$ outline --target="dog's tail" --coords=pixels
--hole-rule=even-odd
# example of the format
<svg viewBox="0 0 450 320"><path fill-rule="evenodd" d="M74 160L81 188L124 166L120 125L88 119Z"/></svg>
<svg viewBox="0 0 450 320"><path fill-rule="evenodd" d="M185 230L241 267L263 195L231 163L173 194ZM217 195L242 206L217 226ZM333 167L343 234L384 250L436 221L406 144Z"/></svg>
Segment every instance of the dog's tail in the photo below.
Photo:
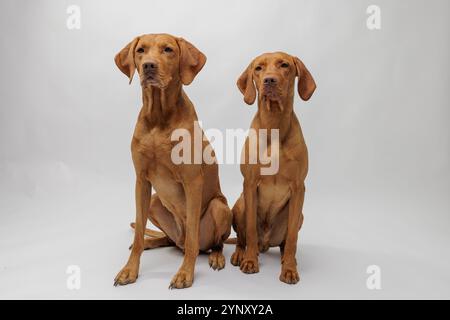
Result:
<svg viewBox="0 0 450 320"><path fill-rule="evenodd" d="M223 242L226 244L237 244L237 238L235 237L233 238L229 238Z"/></svg>
<svg viewBox="0 0 450 320"><path fill-rule="evenodd" d="M164 237L165 235L164 233L159 231L148 229L145 230L145 235L149 236L150 237L157 238ZM135 223L133 222L131 223L130 224L131 228L135 229Z"/></svg>
<svg viewBox="0 0 450 320"><path fill-rule="evenodd" d="M145 235L155 238L164 237L165 235L164 233L159 231L148 229L145 230ZM231 238L229 238L224 241L225 244L237 244L237 238L235 237ZM131 223L130 224L131 228L135 229L135 223L133 222Z"/></svg>

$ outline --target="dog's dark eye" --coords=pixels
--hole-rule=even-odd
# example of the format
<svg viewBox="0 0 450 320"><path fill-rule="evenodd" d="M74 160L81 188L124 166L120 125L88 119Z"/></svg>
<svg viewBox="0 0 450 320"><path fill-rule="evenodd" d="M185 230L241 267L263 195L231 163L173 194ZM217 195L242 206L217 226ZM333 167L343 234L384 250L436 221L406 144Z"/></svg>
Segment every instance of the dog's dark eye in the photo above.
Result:
<svg viewBox="0 0 450 320"><path fill-rule="evenodd" d="M139 53L143 53L144 52L144 48L140 47L142 48L138 48L137 51Z"/></svg>
<svg viewBox="0 0 450 320"><path fill-rule="evenodd" d="M164 50L164 52L171 53L169 52L173 52L173 49L169 47L165 47Z"/></svg>
<svg viewBox="0 0 450 320"><path fill-rule="evenodd" d="M289 64L287 63L282 63L281 66L283 68L288 68L289 66Z"/></svg>
<svg viewBox="0 0 450 320"><path fill-rule="evenodd" d="M263 69L262 68L261 66L257 66L255 69L255 71L259 71Z"/></svg>

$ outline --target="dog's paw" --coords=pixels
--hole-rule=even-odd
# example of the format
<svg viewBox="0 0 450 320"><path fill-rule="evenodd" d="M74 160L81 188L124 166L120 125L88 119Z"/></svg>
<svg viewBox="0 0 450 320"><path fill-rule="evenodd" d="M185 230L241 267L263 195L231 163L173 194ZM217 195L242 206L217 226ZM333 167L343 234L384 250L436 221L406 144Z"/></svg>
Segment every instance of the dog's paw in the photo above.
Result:
<svg viewBox="0 0 450 320"><path fill-rule="evenodd" d="M241 263L243 258L244 252L244 251L242 248L238 247L236 247L236 249L234 253L232 255L230 259L231 264L234 266L240 266Z"/></svg>
<svg viewBox="0 0 450 320"><path fill-rule="evenodd" d="M181 289L191 287L193 282L193 273L180 269L175 275L172 279L172 280L169 286L169 289Z"/></svg>
<svg viewBox="0 0 450 320"><path fill-rule="evenodd" d="M138 276L138 268L134 267L125 266L117 275L114 280L114 286L121 285L126 285L135 282Z"/></svg>
<svg viewBox="0 0 450 320"><path fill-rule="evenodd" d="M285 267L287 268L282 268L282 270L279 279L281 279L279 280L288 284L295 284L299 282L300 278L299 274L296 268L297 267Z"/></svg>
<svg viewBox="0 0 450 320"><path fill-rule="evenodd" d="M214 270L220 270L224 268L225 266L225 258L222 252L223 251L212 251L209 255L208 260L209 262L209 266Z"/></svg>
<svg viewBox="0 0 450 320"><path fill-rule="evenodd" d="M240 270L245 273L250 274L254 273L258 273L259 271L258 259L256 258L246 258L244 257L240 264Z"/></svg>

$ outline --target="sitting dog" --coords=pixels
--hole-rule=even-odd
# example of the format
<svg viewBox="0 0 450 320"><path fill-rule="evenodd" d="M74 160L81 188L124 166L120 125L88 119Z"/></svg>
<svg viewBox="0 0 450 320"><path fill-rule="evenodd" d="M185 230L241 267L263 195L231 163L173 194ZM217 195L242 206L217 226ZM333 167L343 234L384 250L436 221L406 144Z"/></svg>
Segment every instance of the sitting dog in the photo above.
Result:
<svg viewBox="0 0 450 320"><path fill-rule="evenodd" d="M199 251L209 252L209 264L214 269L222 269L226 263L222 252L224 240L228 238L231 229L232 215L220 188L217 163L207 164L203 161L175 164L171 156L174 145L171 136L174 130L182 129L193 137L195 129L203 133L197 122L197 116L193 105L183 89L183 85L189 85L207 61L205 55L186 40L166 34L150 34L137 37L118 53L115 58L116 65L131 81L136 69L139 75L142 89L143 105L138 117L131 145L132 157L136 175L135 197L136 203L135 236L128 261L115 278L115 285L123 285L135 282L138 276L140 258L143 250L164 246L175 245L184 251L183 263L171 281L170 288L188 288L193 284L195 262ZM147 218L163 233L146 229ZM201 155L205 148L212 148L205 137L200 147ZM156 192L152 196L152 186ZM151 236L145 239L144 234Z"/></svg>
<svg viewBox="0 0 450 320"><path fill-rule="evenodd" d="M237 81L237 86L244 96L244 101L251 106L258 97L258 110L251 124L251 128L257 131L264 129L269 130L278 129L279 141L268 141L266 145L277 144L278 172L270 175L261 175L261 170L264 166L259 159L252 162L249 155L251 151L249 137L245 141L241 166L241 172L244 178L243 191L233 208L233 227L237 234L237 242L235 251L231 258L231 264L239 266L243 273L255 273L259 271L258 253L267 251L270 247L279 246L282 257L282 264L280 280L291 285L299 282L299 275L297 270L296 253L298 234L303 222L302 209L305 191L304 181L308 171L308 158L307 149L299 122L293 109L295 78L298 77L298 92L301 98L306 101L311 97L316 87L315 81L303 63L296 57L280 52L263 54L253 60ZM258 138L257 144L260 148L264 148Z"/></svg>

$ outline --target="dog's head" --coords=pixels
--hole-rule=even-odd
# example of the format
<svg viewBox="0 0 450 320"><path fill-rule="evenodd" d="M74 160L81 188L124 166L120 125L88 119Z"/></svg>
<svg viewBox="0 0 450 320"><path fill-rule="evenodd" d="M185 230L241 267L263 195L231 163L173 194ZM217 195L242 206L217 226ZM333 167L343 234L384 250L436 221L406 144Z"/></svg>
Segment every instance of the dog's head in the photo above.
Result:
<svg viewBox="0 0 450 320"><path fill-rule="evenodd" d="M190 84L206 62L206 56L186 40L166 34L149 34L137 37L121 50L115 57L115 63L122 72L130 78L130 84L136 69L138 73L142 87L155 86L153 87L164 88L174 81L179 81L186 85Z"/></svg>
<svg viewBox="0 0 450 320"><path fill-rule="evenodd" d="M273 53L266 53L261 55L254 59L238 79L237 84L238 88L244 96L244 101L250 105L254 103L257 92L261 100L282 102L287 98L293 97L295 78L298 77L298 92L301 98L306 101L311 97L316 87L313 77L300 59L282 52L277 52Z"/></svg>

